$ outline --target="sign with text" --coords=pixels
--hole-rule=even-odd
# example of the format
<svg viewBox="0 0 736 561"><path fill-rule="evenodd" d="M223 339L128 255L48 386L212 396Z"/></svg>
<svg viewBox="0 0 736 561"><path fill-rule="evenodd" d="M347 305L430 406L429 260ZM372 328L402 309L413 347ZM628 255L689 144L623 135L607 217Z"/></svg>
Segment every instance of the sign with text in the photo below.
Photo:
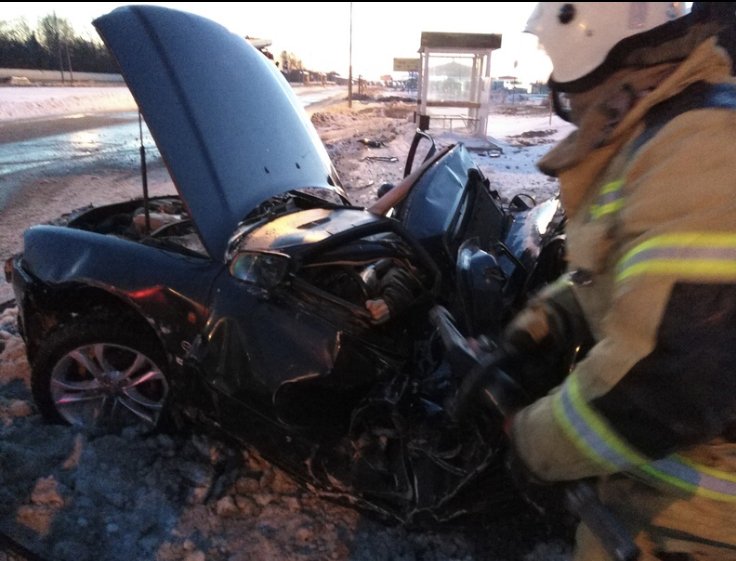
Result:
<svg viewBox="0 0 736 561"><path fill-rule="evenodd" d="M393 58L393 71L417 72L419 71L420 59L418 58Z"/></svg>

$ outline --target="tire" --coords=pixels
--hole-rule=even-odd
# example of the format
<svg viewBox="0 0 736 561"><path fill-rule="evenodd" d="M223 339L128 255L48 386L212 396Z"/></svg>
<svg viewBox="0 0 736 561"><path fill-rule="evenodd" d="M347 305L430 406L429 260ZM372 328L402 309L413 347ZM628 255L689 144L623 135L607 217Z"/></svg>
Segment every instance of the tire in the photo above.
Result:
<svg viewBox="0 0 736 561"><path fill-rule="evenodd" d="M169 380L163 368L166 364L160 346L150 330L142 330L139 323L120 315L95 312L90 315L77 317L57 328L41 343L32 366L31 377L31 388L35 403L43 417L50 422L73 425L87 430L117 430L130 427L146 430L157 429L164 420L169 390Z"/></svg>

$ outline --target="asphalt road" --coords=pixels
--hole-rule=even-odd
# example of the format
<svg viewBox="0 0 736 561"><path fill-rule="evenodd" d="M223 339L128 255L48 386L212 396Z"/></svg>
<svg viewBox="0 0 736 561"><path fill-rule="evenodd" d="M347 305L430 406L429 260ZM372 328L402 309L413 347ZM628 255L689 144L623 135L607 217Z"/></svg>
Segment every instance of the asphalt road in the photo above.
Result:
<svg viewBox="0 0 736 561"><path fill-rule="evenodd" d="M37 119L0 122L0 145L24 142L37 138L70 133L78 131L109 126L115 124L119 124L122 120L137 121L137 114L133 113L124 114L90 114L70 116L59 116Z"/></svg>

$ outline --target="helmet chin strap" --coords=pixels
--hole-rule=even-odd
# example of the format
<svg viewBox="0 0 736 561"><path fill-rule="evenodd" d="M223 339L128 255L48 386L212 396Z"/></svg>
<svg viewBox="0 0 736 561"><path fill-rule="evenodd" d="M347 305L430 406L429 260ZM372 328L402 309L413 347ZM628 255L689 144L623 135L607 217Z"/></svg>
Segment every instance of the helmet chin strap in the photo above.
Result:
<svg viewBox="0 0 736 561"><path fill-rule="evenodd" d="M553 109L556 115L567 122L573 122L572 119L568 94L558 90L552 85L550 85L550 92Z"/></svg>
<svg viewBox="0 0 736 561"><path fill-rule="evenodd" d="M660 84L676 69L678 62L671 62L639 67L624 67L608 75L606 79L593 84L588 90L570 91L565 84L559 85L550 79L549 85L552 97L553 109L560 118L579 126L583 120L587 120L589 114L594 111L600 116L597 120L600 134L605 136L605 131L611 129L611 123L617 124L641 98L647 95Z"/></svg>

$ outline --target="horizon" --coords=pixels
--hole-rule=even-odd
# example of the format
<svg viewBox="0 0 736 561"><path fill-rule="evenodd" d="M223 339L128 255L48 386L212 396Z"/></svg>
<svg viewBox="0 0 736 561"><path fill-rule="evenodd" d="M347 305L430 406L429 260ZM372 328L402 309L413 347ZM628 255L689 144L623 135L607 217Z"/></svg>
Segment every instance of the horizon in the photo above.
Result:
<svg viewBox="0 0 736 561"><path fill-rule="evenodd" d="M150 4L191 12L216 21L239 36L271 40L269 49L277 59L282 51L292 53L302 61L305 69L322 72L336 72L347 78L351 61L353 78L360 76L368 80L377 80L385 74L400 79L407 74L393 71L393 58L418 58L421 32L480 33L502 35L502 46L491 54L491 77L514 75L523 83L546 81L551 71L551 65L545 53L537 47L537 38L522 30L536 2L506 3L459 2L452 4L433 4L418 11L416 4L405 2L347 2L339 3L317 2L310 3L284 2L199 3L193 2L146 2ZM33 30L44 16L54 14L67 20L81 37L99 39L91 21L111 11L116 7L141 3L24 2L20 3L4 3L2 21L10 23L22 18Z"/></svg>

